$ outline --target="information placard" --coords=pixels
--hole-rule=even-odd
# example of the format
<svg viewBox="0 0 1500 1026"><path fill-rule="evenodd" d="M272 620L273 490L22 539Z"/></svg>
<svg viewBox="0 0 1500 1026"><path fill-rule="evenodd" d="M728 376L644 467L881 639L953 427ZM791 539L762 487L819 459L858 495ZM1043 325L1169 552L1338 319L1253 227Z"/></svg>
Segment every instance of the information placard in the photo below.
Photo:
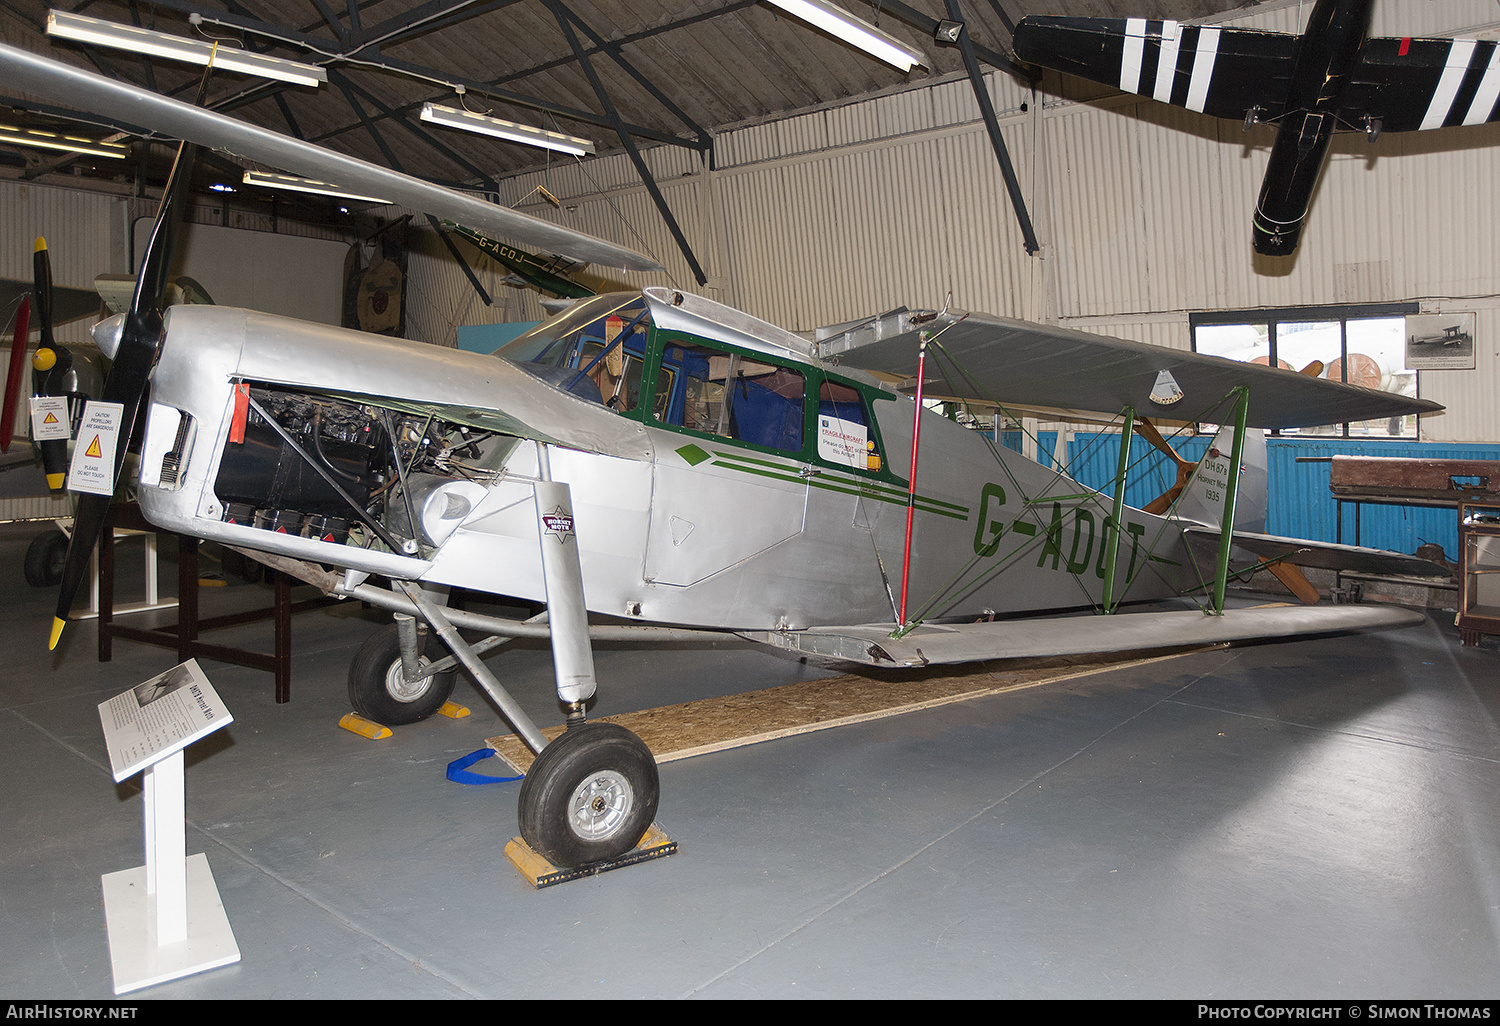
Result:
<svg viewBox="0 0 1500 1026"><path fill-rule="evenodd" d="M194 658L98 705L114 780L119 782L232 721L232 717Z"/></svg>

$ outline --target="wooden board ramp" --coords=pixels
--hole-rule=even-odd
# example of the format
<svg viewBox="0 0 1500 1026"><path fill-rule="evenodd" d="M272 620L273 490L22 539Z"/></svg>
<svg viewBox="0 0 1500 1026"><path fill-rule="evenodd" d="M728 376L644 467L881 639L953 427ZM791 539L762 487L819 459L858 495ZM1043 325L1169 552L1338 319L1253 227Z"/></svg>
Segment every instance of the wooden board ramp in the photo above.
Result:
<svg viewBox="0 0 1500 1026"><path fill-rule="evenodd" d="M664 834L656 824L652 824L634 849L614 859L580 868L558 868L533 849L520 837L513 838L504 848L505 855L534 888L540 889L676 854L677 843Z"/></svg>
<svg viewBox="0 0 1500 1026"><path fill-rule="evenodd" d="M619 724L637 734L650 748L659 764L790 736L891 717L925 709L1058 682L1115 669L1144 665L1206 649L1200 648L1128 659L998 670L982 670L961 674L935 670L880 677L856 673L733 695L706 699L591 720ZM519 773L527 772L534 755L514 734L488 739L486 743ZM564 724L542 730L549 741L564 732Z"/></svg>

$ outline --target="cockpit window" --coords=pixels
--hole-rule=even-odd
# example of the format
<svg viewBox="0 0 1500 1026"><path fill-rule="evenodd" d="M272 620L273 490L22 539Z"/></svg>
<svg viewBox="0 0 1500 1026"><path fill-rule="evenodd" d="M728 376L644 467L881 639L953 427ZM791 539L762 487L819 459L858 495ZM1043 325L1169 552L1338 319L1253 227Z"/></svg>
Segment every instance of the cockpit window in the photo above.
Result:
<svg viewBox="0 0 1500 1026"><path fill-rule="evenodd" d="M526 333L501 348L496 354L520 365L533 374L573 394L624 413L634 409L639 399L641 372L649 336L650 320L647 306L639 293L617 293L593 297L576 303L561 316Z"/></svg>
<svg viewBox="0 0 1500 1026"><path fill-rule="evenodd" d="M800 452L803 444L803 413L806 388L804 375L796 370L764 362L756 357L704 345L670 342L663 346L652 415L662 423L788 452Z"/></svg>

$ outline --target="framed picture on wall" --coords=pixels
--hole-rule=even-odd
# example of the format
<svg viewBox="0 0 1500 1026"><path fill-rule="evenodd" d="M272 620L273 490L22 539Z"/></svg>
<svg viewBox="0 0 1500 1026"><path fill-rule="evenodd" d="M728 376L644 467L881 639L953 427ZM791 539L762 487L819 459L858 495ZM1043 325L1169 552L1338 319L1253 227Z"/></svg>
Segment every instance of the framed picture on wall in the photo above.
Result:
<svg viewBox="0 0 1500 1026"><path fill-rule="evenodd" d="M1406 366L1413 370L1474 369L1476 365L1475 350L1475 336L1476 314L1471 311L1445 314L1408 315L1405 319L1406 347Z"/></svg>

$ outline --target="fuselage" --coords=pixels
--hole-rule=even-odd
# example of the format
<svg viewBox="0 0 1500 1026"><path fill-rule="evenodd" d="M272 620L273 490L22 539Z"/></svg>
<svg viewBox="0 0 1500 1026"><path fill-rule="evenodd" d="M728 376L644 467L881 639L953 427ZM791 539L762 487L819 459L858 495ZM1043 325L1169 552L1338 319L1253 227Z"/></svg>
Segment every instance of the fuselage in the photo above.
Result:
<svg viewBox="0 0 1500 1026"><path fill-rule="evenodd" d="M174 308L154 378L139 501L147 518L169 530L392 577L546 601L538 545L545 528L534 494L539 447L547 446L552 479L570 485L587 605L595 613L666 623L756 631L892 621L902 578L913 401L868 376L823 363L806 340L726 307L667 289L590 298L491 357L220 307ZM928 619L1009 614L1095 605L1110 575L1115 600L1152 600L1198 584L1175 523L1126 507L1112 575L1106 574L1112 500L928 409L923 411L909 572L912 615Z"/></svg>
<svg viewBox="0 0 1500 1026"><path fill-rule="evenodd" d="M1288 97L1278 127L1253 220L1254 249L1265 255L1289 255L1296 247L1337 121L1336 113L1358 60L1370 23L1372 0L1318 0L1298 44Z"/></svg>

